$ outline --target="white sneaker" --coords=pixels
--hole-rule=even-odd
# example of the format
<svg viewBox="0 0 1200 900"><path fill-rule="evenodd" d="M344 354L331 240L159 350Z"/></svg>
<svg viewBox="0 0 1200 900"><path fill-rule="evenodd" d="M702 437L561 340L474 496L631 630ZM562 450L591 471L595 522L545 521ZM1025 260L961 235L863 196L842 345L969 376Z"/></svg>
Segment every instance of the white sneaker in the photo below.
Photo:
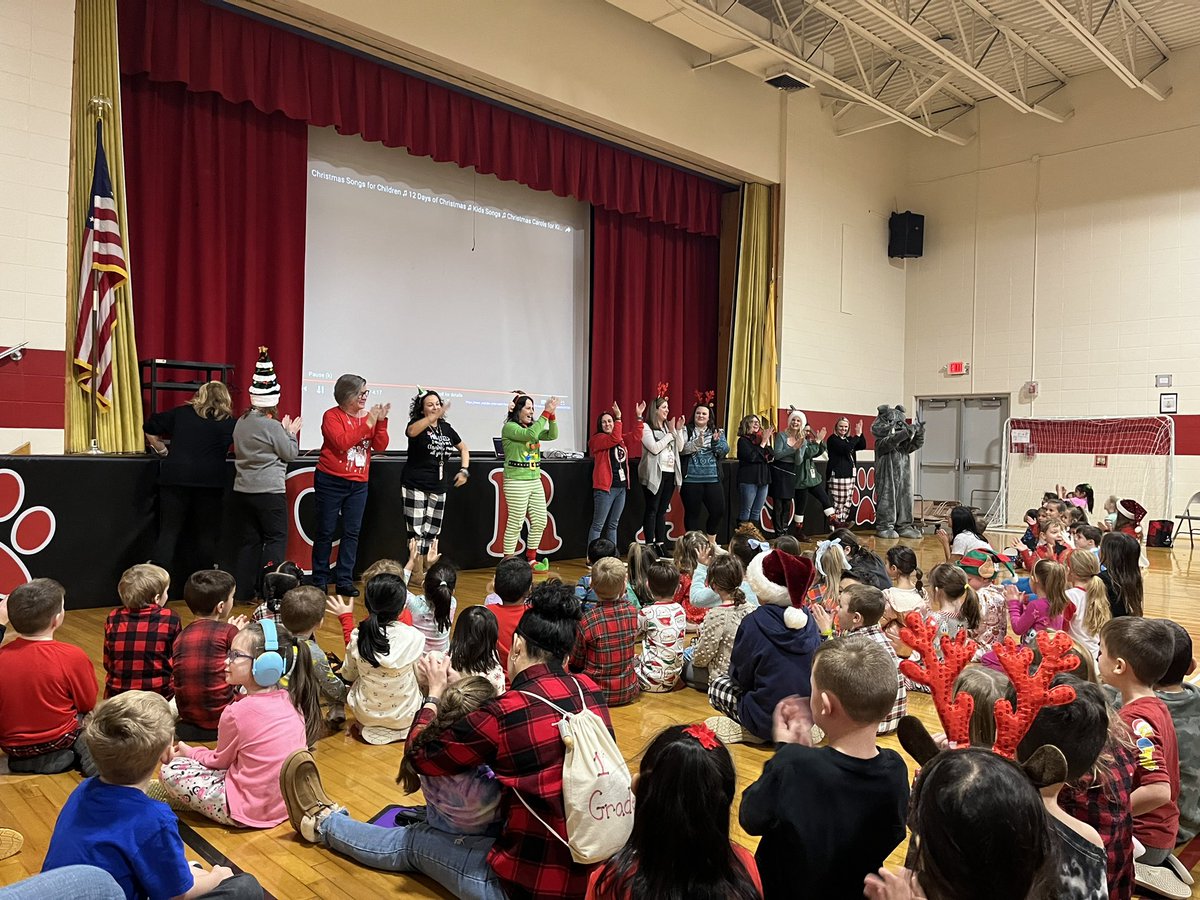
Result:
<svg viewBox="0 0 1200 900"><path fill-rule="evenodd" d="M1194 885L1194 878L1179 858L1172 853L1167 856L1165 860L1166 865L1170 867L1183 883L1189 886Z"/></svg>
<svg viewBox="0 0 1200 900"><path fill-rule="evenodd" d="M762 739L746 730L739 723L728 717L719 715L707 718L705 723L714 733L720 739L727 744L745 743L750 744L761 744L765 743Z"/></svg>
<svg viewBox="0 0 1200 900"><path fill-rule="evenodd" d="M1153 866L1135 862L1135 883L1140 887L1173 900L1188 900L1191 896L1191 889L1178 878L1173 869L1167 866Z"/></svg>

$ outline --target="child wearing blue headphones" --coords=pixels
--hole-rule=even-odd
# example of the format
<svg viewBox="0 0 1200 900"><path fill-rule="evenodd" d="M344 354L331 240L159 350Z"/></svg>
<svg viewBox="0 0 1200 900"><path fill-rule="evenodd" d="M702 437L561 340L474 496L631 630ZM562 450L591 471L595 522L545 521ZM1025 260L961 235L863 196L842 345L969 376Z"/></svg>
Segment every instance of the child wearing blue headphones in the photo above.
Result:
<svg viewBox="0 0 1200 900"><path fill-rule="evenodd" d="M162 766L160 778L168 797L224 825L270 829L287 819L287 810L279 788L279 776L285 759L295 751L313 745L324 727L319 704L319 688L308 647L269 618L246 626L233 637L225 668L227 683L246 692L223 710L218 726L218 741L215 751L177 741L170 752L173 758ZM287 689L279 684L286 675Z"/></svg>

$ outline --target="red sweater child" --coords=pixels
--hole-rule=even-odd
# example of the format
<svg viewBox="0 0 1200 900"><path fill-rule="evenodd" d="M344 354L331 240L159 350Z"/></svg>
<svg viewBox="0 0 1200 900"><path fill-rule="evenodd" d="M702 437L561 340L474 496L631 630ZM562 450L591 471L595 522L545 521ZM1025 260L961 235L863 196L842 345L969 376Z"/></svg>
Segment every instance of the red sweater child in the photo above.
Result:
<svg viewBox="0 0 1200 900"><path fill-rule="evenodd" d="M317 468L322 472L356 482L366 482L368 478L371 453L384 451L389 443L386 418L378 420L373 427L368 422L370 416L354 417L339 407L332 407L323 414L321 426L323 441Z"/></svg>
<svg viewBox="0 0 1200 900"><path fill-rule="evenodd" d="M0 649L0 669L4 674L0 681L0 748L16 759L70 746L80 729L79 717L91 711L96 703L97 685L93 664L84 651L76 646L53 640L29 640L19 637Z"/></svg>

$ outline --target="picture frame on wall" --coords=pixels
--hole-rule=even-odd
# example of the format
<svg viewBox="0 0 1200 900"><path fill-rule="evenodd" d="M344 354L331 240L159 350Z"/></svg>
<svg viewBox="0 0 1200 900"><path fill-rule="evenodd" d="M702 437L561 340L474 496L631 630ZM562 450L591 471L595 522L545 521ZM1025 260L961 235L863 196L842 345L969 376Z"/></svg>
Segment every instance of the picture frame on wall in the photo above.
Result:
<svg viewBox="0 0 1200 900"><path fill-rule="evenodd" d="M1174 414L1178 412L1178 393L1160 393L1159 398L1159 410L1160 414Z"/></svg>

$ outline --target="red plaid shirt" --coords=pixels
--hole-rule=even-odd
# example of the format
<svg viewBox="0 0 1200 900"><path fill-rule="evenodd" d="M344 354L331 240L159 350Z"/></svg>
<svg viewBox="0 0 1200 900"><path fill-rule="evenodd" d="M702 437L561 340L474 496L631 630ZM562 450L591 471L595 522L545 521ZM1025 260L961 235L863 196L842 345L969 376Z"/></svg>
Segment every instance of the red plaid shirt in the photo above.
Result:
<svg viewBox="0 0 1200 900"><path fill-rule="evenodd" d="M154 603L133 611L119 606L110 612L105 622L104 633L103 663L106 673L104 698L129 690L144 690L158 693L169 699L174 696L171 681L171 657L174 641L181 629L180 619L175 612Z"/></svg>
<svg viewBox="0 0 1200 900"><path fill-rule="evenodd" d="M638 611L622 596L614 601L599 601L585 613L578 631L576 644L569 663L571 670L584 673L596 683L604 695L608 706L617 706L631 702L639 693L637 677L633 666L634 652L638 627Z"/></svg>
<svg viewBox="0 0 1200 900"><path fill-rule="evenodd" d="M210 619L196 619L180 632L174 643L172 662L172 679L180 721L200 728L216 729L222 712L235 696L235 689L225 681L225 660L233 638L238 630L235 625Z"/></svg>
<svg viewBox="0 0 1200 900"><path fill-rule="evenodd" d="M886 717L880 723L877 730L877 734L887 734L897 730L899 722L907 713L907 689L898 672L899 658L891 642L878 624L870 626L865 626L847 633L849 634L868 637L886 650L896 667L898 684L896 697L892 708Z"/></svg>
<svg viewBox="0 0 1200 900"><path fill-rule="evenodd" d="M445 776L473 770L480 765L489 766L505 789L500 800L504 829L488 854L488 861L510 900L547 900L585 895L590 867L574 863L569 850L512 794L515 789L540 817L564 837L566 830L562 793L565 750L557 724L562 718L546 704L523 695L522 690L542 697L566 710L579 711L581 684L588 708L602 717L611 732L611 719L598 687L586 676L568 676L557 662L529 667L515 678L511 689L453 725L447 736L415 748L414 739L435 716L432 707L422 707L413 723L405 750L418 772L428 776Z"/></svg>
<svg viewBox="0 0 1200 900"><path fill-rule="evenodd" d="M1134 888L1133 823L1130 796L1133 789L1137 759L1134 752L1119 744L1105 748L1114 750L1113 761L1102 782L1098 784L1092 774L1087 774L1075 785L1066 785L1058 796L1059 806L1068 814L1094 827L1103 841L1107 859L1107 877L1110 900L1130 900Z"/></svg>

